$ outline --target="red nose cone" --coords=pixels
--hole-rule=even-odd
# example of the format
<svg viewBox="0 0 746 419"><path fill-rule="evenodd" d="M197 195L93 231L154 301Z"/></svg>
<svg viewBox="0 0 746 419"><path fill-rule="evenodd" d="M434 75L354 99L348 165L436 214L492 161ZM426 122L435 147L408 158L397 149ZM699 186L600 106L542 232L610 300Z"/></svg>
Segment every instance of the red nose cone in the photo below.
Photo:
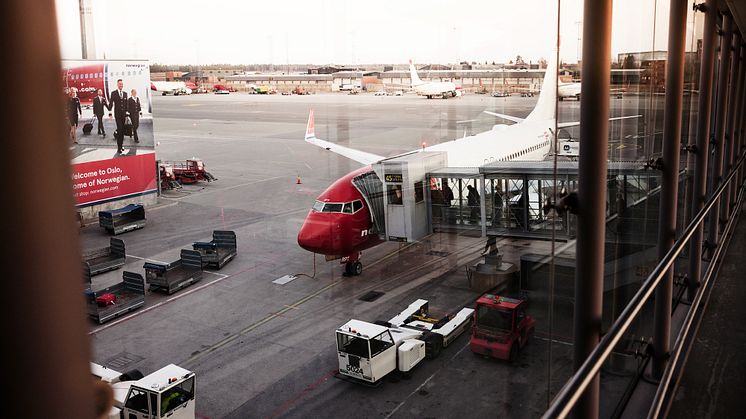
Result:
<svg viewBox="0 0 746 419"><path fill-rule="evenodd" d="M325 220L324 215L316 213L311 213L306 219L298 234L297 240L299 245L303 248L314 253L325 254L335 254L332 244L332 237L333 233L332 224L329 220Z"/></svg>

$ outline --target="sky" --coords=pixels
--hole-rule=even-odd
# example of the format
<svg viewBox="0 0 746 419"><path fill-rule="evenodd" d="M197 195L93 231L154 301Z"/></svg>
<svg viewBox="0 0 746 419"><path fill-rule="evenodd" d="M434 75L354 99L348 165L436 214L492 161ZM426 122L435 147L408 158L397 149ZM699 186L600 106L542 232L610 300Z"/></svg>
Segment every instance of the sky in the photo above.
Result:
<svg viewBox="0 0 746 419"><path fill-rule="evenodd" d="M92 4L97 58L122 59L147 59L154 63L177 64L214 64L298 63L331 64L405 63L411 58L417 63L456 63L464 60L482 62L507 62L520 54L527 62L549 57L556 42L558 6L560 10L560 58L566 62L576 62L582 48L578 39L582 32L582 0L542 0L524 0L513 2L502 0L419 1L385 0L364 3L339 0L279 0L258 2L237 0L90 0ZM668 0L625 0L614 2L612 42L612 53L666 49L666 29L668 18ZM78 0L56 0L61 52L64 59L81 58Z"/></svg>

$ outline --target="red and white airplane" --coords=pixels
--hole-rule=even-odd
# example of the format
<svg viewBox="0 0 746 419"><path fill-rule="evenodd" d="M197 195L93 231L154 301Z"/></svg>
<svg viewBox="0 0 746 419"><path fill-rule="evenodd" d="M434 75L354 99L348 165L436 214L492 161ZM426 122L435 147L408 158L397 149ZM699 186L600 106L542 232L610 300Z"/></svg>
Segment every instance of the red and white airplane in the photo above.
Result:
<svg viewBox="0 0 746 419"><path fill-rule="evenodd" d="M328 260L341 259L348 275L359 275L362 271L361 252L382 242L375 230L371 211L362 193L351 180L373 172L372 164L384 161L386 157L349 148L317 138L314 131L314 113L311 109L305 136L306 142L354 160L365 165L336 181L319 196L306 218L298 234L297 241L301 247L312 252L326 255ZM555 113L557 69L556 60L552 60L547 69L537 104L531 113L524 119L487 111L485 113L513 122L512 125L498 124L488 131L424 148L420 151L439 151L447 153L447 165L454 167L477 167L496 161L529 160L543 160L550 150L552 130L577 126L579 122L557 123ZM640 117L636 115L609 119L614 120ZM406 154L421 152L417 150Z"/></svg>

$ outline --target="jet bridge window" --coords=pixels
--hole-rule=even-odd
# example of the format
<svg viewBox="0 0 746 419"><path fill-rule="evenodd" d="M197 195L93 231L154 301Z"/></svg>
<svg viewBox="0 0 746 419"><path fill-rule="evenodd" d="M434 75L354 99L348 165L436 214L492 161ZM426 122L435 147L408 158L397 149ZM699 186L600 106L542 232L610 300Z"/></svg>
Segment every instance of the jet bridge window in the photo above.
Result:
<svg viewBox="0 0 746 419"><path fill-rule="evenodd" d="M342 333L337 333L338 351L364 358L369 359L369 351L368 340L363 338Z"/></svg>
<svg viewBox="0 0 746 419"><path fill-rule="evenodd" d="M424 201L423 181L420 181L414 184L415 203Z"/></svg>
<svg viewBox="0 0 746 419"><path fill-rule="evenodd" d="M396 205L402 205L402 194L401 185L395 184L393 185L388 185L388 203Z"/></svg>

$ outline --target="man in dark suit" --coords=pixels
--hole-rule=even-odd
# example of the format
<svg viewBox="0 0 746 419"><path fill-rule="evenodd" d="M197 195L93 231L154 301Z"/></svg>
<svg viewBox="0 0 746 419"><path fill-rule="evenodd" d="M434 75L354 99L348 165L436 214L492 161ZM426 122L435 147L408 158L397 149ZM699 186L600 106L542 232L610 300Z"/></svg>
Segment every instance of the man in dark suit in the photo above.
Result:
<svg viewBox="0 0 746 419"><path fill-rule="evenodd" d="M98 89L97 94L93 101L93 110L94 114L97 118L98 122L98 133L104 137L105 137L105 128L103 124L104 108L110 109L107 99L103 95L102 89Z"/></svg>
<svg viewBox="0 0 746 419"><path fill-rule="evenodd" d="M124 127L127 114L127 94L123 90L123 82L120 78L117 82L117 89L111 92L109 103L109 107L114 106L114 113L117 129L115 135L117 143L117 152L122 154L123 150Z"/></svg>
<svg viewBox="0 0 746 419"><path fill-rule="evenodd" d="M139 143L138 135L137 130L139 126L139 117L141 114L141 105L137 93L136 89L131 89L131 95L128 100L128 111L132 126L132 131L134 138L135 143Z"/></svg>

